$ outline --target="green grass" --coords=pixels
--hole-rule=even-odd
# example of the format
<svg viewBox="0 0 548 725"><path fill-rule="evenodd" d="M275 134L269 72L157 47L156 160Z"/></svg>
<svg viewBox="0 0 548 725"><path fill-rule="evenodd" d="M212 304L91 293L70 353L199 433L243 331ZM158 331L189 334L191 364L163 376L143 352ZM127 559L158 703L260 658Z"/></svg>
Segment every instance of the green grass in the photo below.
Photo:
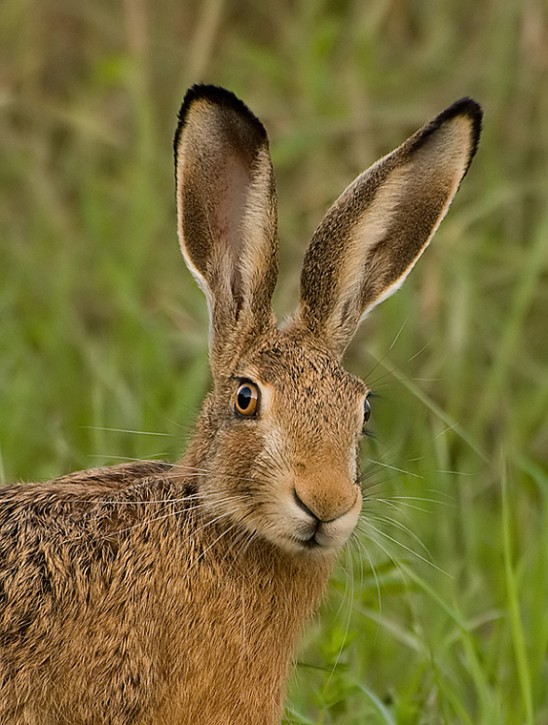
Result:
<svg viewBox="0 0 548 725"><path fill-rule="evenodd" d="M548 14L544 1L409 3L296 0L269 3L100 1L4 0L0 9L0 480L43 479L67 471L134 457L178 457L210 380L206 365L206 305L179 257L175 232L171 139L181 95L190 83L203 80L232 87L261 116L269 129L279 188L282 274L275 304L283 314L295 303L299 269L306 242L330 202L357 173L452 101L464 95L474 95L485 107L485 126L480 151L450 213L405 287L371 316L350 350L348 365L379 392L374 411L375 440L364 445L364 464L371 475L361 532L342 560L319 618L305 638L286 713L287 723L548 724L548 205Z"/></svg>

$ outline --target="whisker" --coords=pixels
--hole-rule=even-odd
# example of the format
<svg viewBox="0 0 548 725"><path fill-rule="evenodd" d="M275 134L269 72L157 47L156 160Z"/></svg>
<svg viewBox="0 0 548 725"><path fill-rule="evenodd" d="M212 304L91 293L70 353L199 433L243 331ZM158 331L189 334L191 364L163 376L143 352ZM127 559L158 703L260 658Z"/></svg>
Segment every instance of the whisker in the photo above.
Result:
<svg viewBox="0 0 548 725"><path fill-rule="evenodd" d="M402 495L395 495L384 497L389 500L402 501L416 501L430 503L447 506L454 505L454 502L450 496L450 501L445 501L440 499L436 499L416 496Z"/></svg>
<svg viewBox="0 0 548 725"><path fill-rule="evenodd" d="M78 426L79 429L102 431L109 432L130 433L132 434L143 435L165 437L176 437L174 434L163 432L146 431L130 429L118 428L111 427L91 426Z"/></svg>
<svg viewBox="0 0 548 725"><path fill-rule="evenodd" d="M394 518L392 517L384 517L374 516L370 519L380 522L378 523L386 523L394 526L414 539L419 545L429 558L431 562L433 561L432 554L417 534L408 527Z"/></svg>
<svg viewBox="0 0 548 725"><path fill-rule="evenodd" d="M229 534L232 530L238 526L238 523L234 523L232 526L222 532L197 558L185 572L184 577L187 577L191 571L205 556L220 540ZM222 516L218 518L222 518Z"/></svg>
<svg viewBox="0 0 548 725"><path fill-rule="evenodd" d="M436 564L388 534L377 527L368 520L368 525L377 533L411 554L428 565L451 579L454 579L451 575Z"/></svg>
<svg viewBox="0 0 548 725"><path fill-rule="evenodd" d="M399 329L396 333L391 343L388 348L383 354L376 362L373 368L369 370L366 376L367 380L371 376L374 371L378 368L392 350L396 344L400 336L408 322L407 318L402 324Z"/></svg>
<svg viewBox="0 0 548 725"><path fill-rule="evenodd" d="M377 596L378 609L379 617L382 613L382 603L381 588L376 567L366 547L357 535L353 532L353 536L358 545L358 549L361 561L363 557L362 553L365 552L365 555L368 560L375 583ZM379 632L379 627L377 626L375 633L375 638L372 644L376 643ZM362 572L360 592L363 588L363 570Z"/></svg>
<svg viewBox="0 0 548 725"><path fill-rule="evenodd" d="M376 533L380 533L376 527L369 525L364 519L360 519L358 523L358 529L366 536L368 540L375 544L387 557L401 574L405 582L408 583L408 576L406 571L383 543L376 535ZM363 528L360 524L368 525L368 529Z"/></svg>
<svg viewBox="0 0 548 725"><path fill-rule="evenodd" d="M170 511L159 516L144 519L129 526L111 531L96 537L96 540L103 540L129 532L138 528L162 521L185 512L192 512L204 507L206 504L197 505ZM230 516L235 513L232 511L228 511L213 519L205 522L202 526L195 529L191 532L191 536L195 535L208 526L212 525L225 516ZM81 539L85 534L85 530L74 536L64 539L61 543L69 543ZM245 495L236 496L232 496L221 500L221 503L231 503L238 500L245 499ZM170 505L178 501L169 501ZM97 512L98 515L102 512Z"/></svg>
<svg viewBox="0 0 548 725"><path fill-rule="evenodd" d="M117 460L127 462L140 462L144 459L142 457L138 457L122 456L110 454L90 454L86 457L96 459ZM165 451L164 452L152 454L146 457L146 460L162 460L167 454Z"/></svg>
<svg viewBox="0 0 548 725"><path fill-rule="evenodd" d="M420 475L404 469L388 464L382 462L374 459L369 458L368 460L369 462L387 469L396 471L397 472L408 475L412 477L417 478L423 480L424 476Z"/></svg>
<svg viewBox="0 0 548 725"><path fill-rule="evenodd" d="M421 355L430 345L430 342L426 342L421 348L410 357L408 358L408 362L411 362Z"/></svg>
<svg viewBox="0 0 548 725"><path fill-rule="evenodd" d="M476 474L475 474L471 472L463 471L449 470L439 469L435 471L436 473L454 475L458 476L471 477L475 477Z"/></svg>
<svg viewBox="0 0 548 725"><path fill-rule="evenodd" d="M328 678L326 686L328 686L336 670L338 665L347 641L351 618L352 610L352 604L354 597L354 587L353 572L349 574L347 568L345 570L345 588L342 600L337 612L335 619L338 619L338 613L346 606L348 613L345 620L345 628L343 637L339 649ZM348 605L345 605L347 598L347 594L350 589L350 596L348 601ZM349 553L348 549L345 549L345 557L348 558ZM350 581L350 588L347 586Z"/></svg>
<svg viewBox="0 0 548 725"><path fill-rule="evenodd" d="M369 499L369 502L378 502L391 507L393 510L401 511L401 507L404 507L408 510L412 510L417 511L422 513L426 513L433 514L433 509L428 509L405 502L398 501L393 501L387 498L376 498L374 499Z"/></svg>

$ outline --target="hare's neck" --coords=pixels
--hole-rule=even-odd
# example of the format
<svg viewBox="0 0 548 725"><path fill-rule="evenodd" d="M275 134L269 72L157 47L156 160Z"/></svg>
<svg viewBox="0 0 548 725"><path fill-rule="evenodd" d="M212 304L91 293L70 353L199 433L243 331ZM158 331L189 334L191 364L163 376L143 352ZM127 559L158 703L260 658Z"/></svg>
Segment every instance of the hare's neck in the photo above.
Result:
<svg viewBox="0 0 548 725"><path fill-rule="evenodd" d="M200 542L199 551L204 554L199 564L194 561L188 565L188 573L193 579L192 591L184 593L170 641L173 682L171 698L179 713L184 713L184 722L217 723L280 723L286 687L300 634L316 608L325 589L331 567L327 561L296 561L279 553L265 541L255 541L247 547L240 537L227 541L228 535L217 542L212 526L205 539ZM204 697L196 697L196 692L204 692Z"/></svg>
<svg viewBox="0 0 548 725"><path fill-rule="evenodd" d="M172 615L164 622L167 647L165 662L170 662L173 712L185 713L185 721L206 723L233 722L275 723L280 721L285 691L300 634L322 599L333 563L329 558L307 556L302 558L288 555L262 538L249 539L249 534L229 527L208 517L203 508L197 508L194 520L183 524L180 552L172 551L165 573L166 581L165 592L171 592L166 608ZM181 460L181 468L203 467L195 448L192 455ZM207 698L196 697L196 691L207 693ZM184 585L186 581L192 581L191 590Z"/></svg>
<svg viewBox="0 0 548 725"><path fill-rule="evenodd" d="M249 531L227 523L227 518L208 516L206 507L196 507L196 518L184 533L186 541L193 539L193 546L183 545L180 557L172 557L171 562L183 562L183 571L171 570L171 581L192 579L192 591L183 590L177 605L179 616L173 618L174 628L170 640L174 675L180 683L178 703L188 722L279 722L285 689L300 634L322 599L333 564L331 557L291 556L261 537L251 537ZM208 422L206 405L197 423L196 433L179 464L182 478L200 487L201 476L193 477L192 471L209 471L210 449L213 434ZM190 695L197 690L208 693L207 705L198 697L201 711L191 711L197 702Z"/></svg>

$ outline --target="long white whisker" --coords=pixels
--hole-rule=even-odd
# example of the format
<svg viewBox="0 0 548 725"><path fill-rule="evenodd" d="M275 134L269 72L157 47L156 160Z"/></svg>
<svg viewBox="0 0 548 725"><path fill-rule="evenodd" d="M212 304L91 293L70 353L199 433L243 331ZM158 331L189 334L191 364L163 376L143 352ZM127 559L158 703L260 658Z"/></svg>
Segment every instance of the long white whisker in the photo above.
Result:
<svg viewBox="0 0 548 725"><path fill-rule="evenodd" d="M367 549L364 545L360 538L354 530L352 535L353 539L357 542L360 554L361 557L364 552L369 563L374 579L376 587L377 592L377 596L379 607L379 612L382 612L382 605L381 588L376 567ZM363 582L363 570L362 572L362 584Z"/></svg>
<svg viewBox="0 0 548 725"><path fill-rule="evenodd" d="M454 502L450 499L449 501L445 501L437 499L415 496L398 495L394 495L389 497L384 497L391 499L395 501L416 501L436 504L448 506L449 505L454 505Z"/></svg>
<svg viewBox="0 0 548 725"><path fill-rule="evenodd" d="M385 498L377 498L373 499L369 499L369 502L382 503L382 504L390 507L395 510L400 511L404 507L408 510L412 510L424 513L433 513L432 509L428 509L405 502L397 501L393 501L389 499Z"/></svg>
<svg viewBox="0 0 548 725"><path fill-rule="evenodd" d="M80 429L100 431L111 432L129 433L133 434L153 436L166 437L178 437L174 434L163 432L146 431L129 429L108 427L92 426L79 426Z"/></svg>
<svg viewBox="0 0 548 725"><path fill-rule="evenodd" d="M418 536L408 527L402 523L391 517L383 516L372 516L371 519L376 521L380 523L385 523L392 525L396 527L416 541L425 553L430 559L432 562L432 556L430 551Z"/></svg>
<svg viewBox="0 0 548 725"><path fill-rule="evenodd" d="M367 522L361 519L358 526L365 536L381 550L401 574L406 583L408 582L408 576L406 571L394 557L390 551L376 535L378 530ZM367 529L360 526L360 524L367 525Z"/></svg>
<svg viewBox="0 0 548 725"><path fill-rule="evenodd" d="M369 520L368 525L377 533L406 551L446 576L452 579L453 577L447 572L433 562L388 534L372 524Z"/></svg>
<svg viewBox="0 0 548 725"><path fill-rule="evenodd" d="M420 475L404 469L388 464L382 462L368 457L368 462L372 463L379 466L404 474L408 475L412 477L420 479L424 479L424 476Z"/></svg>

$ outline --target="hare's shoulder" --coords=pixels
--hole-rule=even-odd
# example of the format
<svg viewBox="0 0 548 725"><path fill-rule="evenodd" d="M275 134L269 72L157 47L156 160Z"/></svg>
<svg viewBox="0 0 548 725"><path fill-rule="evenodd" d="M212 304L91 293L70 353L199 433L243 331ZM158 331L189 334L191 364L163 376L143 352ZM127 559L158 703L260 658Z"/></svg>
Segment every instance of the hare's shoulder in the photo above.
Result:
<svg viewBox="0 0 548 725"><path fill-rule="evenodd" d="M31 510L42 505L59 505L76 506L79 499L97 502L113 493L128 491L133 487L169 477L173 466L168 463L156 461L139 461L94 468L73 472L44 482L33 483L23 482L10 484L0 487L0 519L15 508L26 508Z"/></svg>
<svg viewBox="0 0 548 725"><path fill-rule="evenodd" d="M40 483L19 483L0 488L0 559L12 558L30 550L58 549L79 549L78 554L100 546L105 541L121 540L139 532L137 528L160 517L177 501L185 498L186 488L172 473L174 467L170 463L142 461L109 467L90 469Z"/></svg>
<svg viewBox="0 0 548 725"><path fill-rule="evenodd" d="M171 465L157 462L138 462L84 471L42 483L18 483L0 488L0 681L7 671L23 673L31 662L41 662L46 672L53 642L68 661L79 658L82 651L90 651L106 630L123 627L124 621L134 621L132 606L146 598L144 592L154 593L158 588L155 578L161 568L156 566L158 542L163 540L168 550L173 550L181 524L176 515L182 507L174 502L182 497L183 485L174 479Z"/></svg>
<svg viewBox="0 0 548 725"><path fill-rule="evenodd" d="M113 586L120 587L140 570L154 570L150 563L154 558L159 540L177 541L181 528L186 525L184 502L187 495L186 487L171 474L171 464L156 462L139 462L79 472L43 483L19 483L0 488L0 645L6 641L6 631L12 631L16 640L24 629L12 621L15 611L29 612L29 607L43 607L48 602L60 610L104 595Z"/></svg>
<svg viewBox="0 0 548 725"><path fill-rule="evenodd" d="M112 466L106 466L79 471L53 479L44 485L82 484L95 485L101 487L125 487L146 479L152 479L168 475L173 468L172 464L166 462L145 460L125 463Z"/></svg>

